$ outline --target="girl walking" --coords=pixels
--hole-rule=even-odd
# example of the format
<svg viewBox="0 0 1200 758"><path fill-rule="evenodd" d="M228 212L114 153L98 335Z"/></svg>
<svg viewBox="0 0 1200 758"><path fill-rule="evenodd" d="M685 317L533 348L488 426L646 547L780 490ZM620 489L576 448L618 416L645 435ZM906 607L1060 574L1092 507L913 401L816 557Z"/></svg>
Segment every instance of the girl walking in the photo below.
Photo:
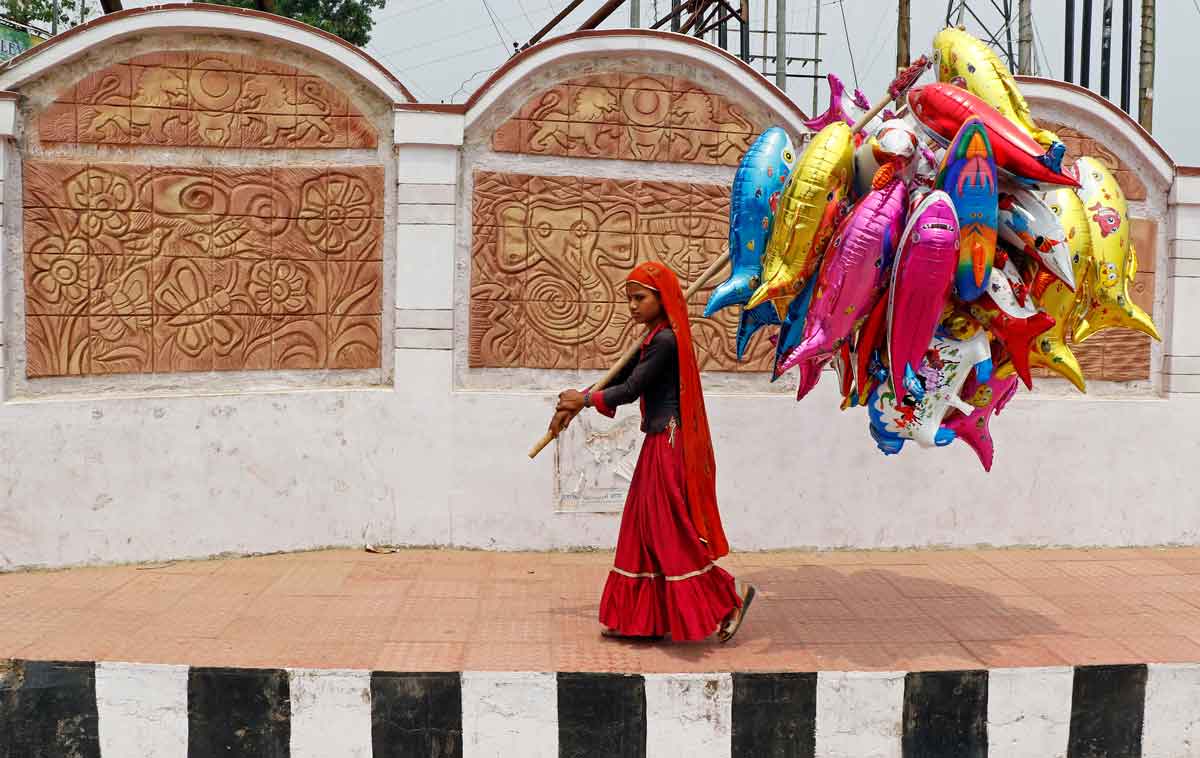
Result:
<svg viewBox="0 0 1200 758"><path fill-rule="evenodd" d="M737 586L733 577L713 562L729 552L715 497L715 463L686 304L678 279L666 266L652 262L639 265L625 281L632 320L649 328L636 362L631 361L608 388L601 391L568 390L561 393L550 431L557 435L583 407L591 407L611 418L617 407L640 400L644 442L622 516L615 560L602 595L600 617L604 636L659 638L669 634L673 641L700 640L714 634L725 643L737 632L756 591L752 585Z"/></svg>

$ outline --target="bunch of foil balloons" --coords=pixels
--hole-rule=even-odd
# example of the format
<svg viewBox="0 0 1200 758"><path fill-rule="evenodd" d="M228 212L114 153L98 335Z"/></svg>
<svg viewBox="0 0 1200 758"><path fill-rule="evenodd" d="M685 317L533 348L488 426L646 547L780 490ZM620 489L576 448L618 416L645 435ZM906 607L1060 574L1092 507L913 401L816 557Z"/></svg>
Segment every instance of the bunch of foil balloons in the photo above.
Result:
<svg viewBox="0 0 1200 758"><path fill-rule="evenodd" d="M849 96L836 76L830 74L831 104L824 114L805 123L813 131L801 150L783 128L771 127L758 137L739 164L731 190L729 241L732 273L711 295L704 316L730 306L742 309L735 343L739 360L758 329L776 325L773 381L794 368L799 374L798 401L810 392L830 364L839 382L843 408L866 407L871 435L884 454L898 453L909 439L927 448L965 441L990 471L994 448L988 424L1016 392L1018 379L1032 389L1031 366L1047 367L1085 392L1084 374L1070 347L1107 328L1127 328L1161 339L1151 318L1129 296L1137 268L1126 199L1110 169L1088 155L1063 166L1066 148L1055 134L1037 127L1011 73L988 46L959 28L946 28L934 37L937 82L917 86L856 134L850 127L871 108L859 91Z"/></svg>

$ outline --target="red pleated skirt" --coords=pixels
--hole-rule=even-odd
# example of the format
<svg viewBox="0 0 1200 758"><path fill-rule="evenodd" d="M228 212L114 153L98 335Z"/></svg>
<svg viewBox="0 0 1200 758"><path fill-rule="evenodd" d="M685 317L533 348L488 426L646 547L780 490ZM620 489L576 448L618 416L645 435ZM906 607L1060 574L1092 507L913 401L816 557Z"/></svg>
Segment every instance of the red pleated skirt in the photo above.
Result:
<svg viewBox="0 0 1200 758"><path fill-rule="evenodd" d="M731 611L741 605L732 576L711 561L706 546L694 528L687 503L681 433L679 429L646 435L622 516L614 566L607 579L600 605L600 624L625 636L670 636L673 641L699 641L713 634Z"/></svg>

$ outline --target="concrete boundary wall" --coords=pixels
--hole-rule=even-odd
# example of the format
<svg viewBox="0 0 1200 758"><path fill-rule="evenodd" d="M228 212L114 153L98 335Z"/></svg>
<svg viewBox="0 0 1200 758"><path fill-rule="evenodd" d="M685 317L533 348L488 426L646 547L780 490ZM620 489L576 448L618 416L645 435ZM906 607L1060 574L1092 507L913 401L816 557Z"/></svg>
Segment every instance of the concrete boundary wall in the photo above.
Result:
<svg viewBox="0 0 1200 758"><path fill-rule="evenodd" d="M555 39L512 58L463 106L422 106L366 56L315 32L253 12L189 4L106 16L29 52L0 72L0 158L3 207L0 228L0 364L0 570L371 544L438 545L500 549L606 548L612 545L629 461L612 451L637 446L597 420L590 438L574 437L530 462L525 453L546 428L557 387L586 385L594 371L473 368L467 364L471 331L472 177L477 170L582 174L584 159L518 155L493 151L490 137L542 85L636 67L648 74L681 77L798 133L802 112L771 85L737 61L695 38L652 32L596 32ZM32 123L64 84L116 53L147 54L193 43L248 55L276 47L347 90L378 131L386 194L381 366L369 372L256 371L147 375L126 382L88 377L45 380L17 376L27 340L21 317L22 190L19 172ZM787 386L750 373L705 373L724 521L735 550L956 545L1122 545L1194 543L1200 536L1194 469L1200 420L1200 289L1200 185L1130 121L1066 85L1025 81L1036 116L1068 121L1105 142L1147 189L1136 213L1156 222L1154 314L1166 341L1152 349L1149 381L1094 382L1085 398L1059 380L1039 379L1035 393L1022 392L993 423L997 463L989 476L964 444L885 459L875 449L860 411L840 412L829 380L796 405ZM588 158L590 176L707 183L729 181L728 166ZM213 148L197 147L194 154L213 161ZM162 160L178 160L184 152L172 147Z"/></svg>

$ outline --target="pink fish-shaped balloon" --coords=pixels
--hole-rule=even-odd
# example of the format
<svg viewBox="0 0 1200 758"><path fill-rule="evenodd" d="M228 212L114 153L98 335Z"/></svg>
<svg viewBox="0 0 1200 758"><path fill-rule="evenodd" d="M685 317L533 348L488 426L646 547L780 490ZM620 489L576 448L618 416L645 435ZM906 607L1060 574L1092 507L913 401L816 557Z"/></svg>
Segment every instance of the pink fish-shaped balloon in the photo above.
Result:
<svg viewBox="0 0 1200 758"><path fill-rule="evenodd" d="M993 462L994 446L989 427L991 417L1000 413L1016 391L1018 378L1013 373L1000 377L994 374L985 382L979 382L974 372L965 385L962 397L974 409L968 415L960 412L944 422L944 426L954 432L956 437L969 445L976 453L985 471L990 471Z"/></svg>
<svg viewBox="0 0 1200 758"><path fill-rule="evenodd" d="M923 392L918 377L921 362L932 340L952 288L958 259L959 229L956 213L951 198L945 192L938 190L927 195L912 213L899 244L899 252L892 271L887 331L890 379L897 405L903 402L909 387L920 396Z"/></svg>
<svg viewBox="0 0 1200 758"><path fill-rule="evenodd" d="M907 189L896 173L895 164L888 164L877 172L872 189L855 207L839 226L822 262L802 341L781 366L780 372L801 364L802 378L835 352L840 343L850 336L858 323L866 318L888 285L891 262L903 227L907 203Z"/></svg>

